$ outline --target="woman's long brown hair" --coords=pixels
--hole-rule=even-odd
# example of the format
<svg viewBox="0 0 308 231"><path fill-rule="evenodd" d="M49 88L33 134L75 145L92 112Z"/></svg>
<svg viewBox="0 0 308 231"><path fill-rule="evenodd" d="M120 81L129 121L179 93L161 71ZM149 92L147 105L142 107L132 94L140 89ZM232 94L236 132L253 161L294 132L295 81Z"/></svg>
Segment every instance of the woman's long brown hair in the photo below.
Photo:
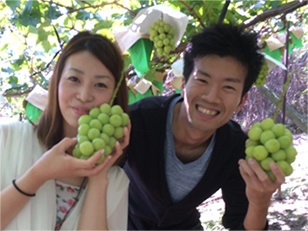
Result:
<svg viewBox="0 0 308 231"><path fill-rule="evenodd" d="M124 63L120 51L116 45L107 38L103 36L85 31L79 33L70 40L62 51L55 65L53 74L49 83L48 94L48 102L46 108L42 114L39 122L36 127L38 137L40 142L49 149L59 142L64 137L63 130L63 118L59 108L58 97L58 87L62 72L64 68L67 58L71 55L85 50L91 53L102 62L113 75L117 84L120 79L122 71L124 67ZM128 110L128 92L126 82L123 79L113 103L120 105L126 113Z"/></svg>

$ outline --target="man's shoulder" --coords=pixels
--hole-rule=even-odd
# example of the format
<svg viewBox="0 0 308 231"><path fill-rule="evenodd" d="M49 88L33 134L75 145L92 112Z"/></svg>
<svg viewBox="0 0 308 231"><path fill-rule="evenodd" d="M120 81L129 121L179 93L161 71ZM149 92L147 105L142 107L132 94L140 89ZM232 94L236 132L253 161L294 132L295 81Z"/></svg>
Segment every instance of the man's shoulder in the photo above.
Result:
<svg viewBox="0 0 308 231"><path fill-rule="evenodd" d="M233 136L237 137L242 136L246 137L247 135L242 129L240 125L240 124L233 120L229 120L226 124L217 130L219 132L217 133L222 133L226 135L229 134L231 136Z"/></svg>
<svg viewBox="0 0 308 231"><path fill-rule="evenodd" d="M175 95L167 96L150 96L142 99L130 105L129 108L131 112L138 110L156 110L160 109L162 110L166 109L167 110L171 101L176 97L180 95L178 94L173 94Z"/></svg>

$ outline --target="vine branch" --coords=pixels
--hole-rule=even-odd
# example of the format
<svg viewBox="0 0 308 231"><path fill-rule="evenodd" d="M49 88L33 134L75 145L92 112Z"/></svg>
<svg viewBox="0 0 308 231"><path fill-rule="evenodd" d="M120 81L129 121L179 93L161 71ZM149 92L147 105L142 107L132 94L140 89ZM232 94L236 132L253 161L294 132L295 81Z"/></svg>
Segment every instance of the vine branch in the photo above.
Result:
<svg viewBox="0 0 308 231"><path fill-rule="evenodd" d="M308 1L292 1L294 2L287 3L274 8L268 10L261 14L257 16L253 19L251 20L249 19L242 23L243 27L246 28L252 26L261 21L264 21L269 18L281 14L286 14L295 11L295 10L304 6L308 4Z"/></svg>
<svg viewBox="0 0 308 231"><path fill-rule="evenodd" d="M197 19L202 27L205 28L205 26L202 21L199 15L194 11L193 7L191 7L186 3L182 0L178 0L178 2L182 3L188 10L192 12L192 13Z"/></svg>

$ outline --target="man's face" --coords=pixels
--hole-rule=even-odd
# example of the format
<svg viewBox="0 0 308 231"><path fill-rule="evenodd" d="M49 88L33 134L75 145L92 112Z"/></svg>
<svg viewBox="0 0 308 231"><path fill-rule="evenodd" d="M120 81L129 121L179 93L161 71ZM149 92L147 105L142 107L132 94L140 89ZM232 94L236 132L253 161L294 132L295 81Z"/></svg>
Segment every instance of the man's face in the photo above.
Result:
<svg viewBox="0 0 308 231"><path fill-rule="evenodd" d="M242 93L247 72L247 69L238 61L232 57L222 57L215 55L211 55L200 58L195 61L194 69L182 92L188 123L193 127L204 132L215 132L215 130L227 123L235 112L239 112L245 102L247 95L242 98Z"/></svg>

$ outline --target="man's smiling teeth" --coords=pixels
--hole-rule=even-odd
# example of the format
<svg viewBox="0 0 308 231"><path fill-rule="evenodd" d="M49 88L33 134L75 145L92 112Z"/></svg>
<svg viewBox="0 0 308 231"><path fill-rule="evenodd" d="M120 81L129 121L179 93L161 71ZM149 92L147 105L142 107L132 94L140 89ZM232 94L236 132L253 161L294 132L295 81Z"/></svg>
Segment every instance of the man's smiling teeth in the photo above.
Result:
<svg viewBox="0 0 308 231"><path fill-rule="evenodd" d="M210 115L212 116L217 114L217 111L214 111L210 110L200 107L198 107L198 111L202 112L203 114Z"/></svg>

